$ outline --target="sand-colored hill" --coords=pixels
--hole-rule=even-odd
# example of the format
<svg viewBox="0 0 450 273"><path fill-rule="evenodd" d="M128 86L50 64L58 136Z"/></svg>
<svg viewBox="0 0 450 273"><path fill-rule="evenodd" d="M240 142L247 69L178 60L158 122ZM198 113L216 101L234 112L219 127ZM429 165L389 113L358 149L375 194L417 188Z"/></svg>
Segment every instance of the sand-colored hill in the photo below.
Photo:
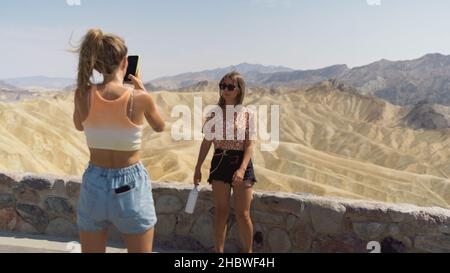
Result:
<svg viewBox="0 0 450 273"><path fill-rule="evenodd" d="M400 120L408 113L405 109L375 98L359 95L340 88L331 82L326 82L305 90L276 92L267 90L253 90L246 99L246 104L279 104L281 111L279 148L273 152L262 152L257 148L253 158L258 180L257 188L274 191L305 192L321 195L329 195L432 206L450 207L450 130L414 130L400 126ZM37 100L11 104L0 103L0 170L77 175L81 175L88 160L88 154L83 133L77 132L72 124L73 100L71 94L53 99ZM204 104L214 104L217 99L217 92L206 91L202 92L160 92L152 93L168 125L166 131L157 135L147 126L144 132L143 162L147 166L153 180L180 181L190 184L199 149L200 141L173 141L171 137L171 125L176 119L169 116L174 105L183 104L193 107L194 96L202 96ZM206 181L212 150L203 168L204 181Z"/></svg>

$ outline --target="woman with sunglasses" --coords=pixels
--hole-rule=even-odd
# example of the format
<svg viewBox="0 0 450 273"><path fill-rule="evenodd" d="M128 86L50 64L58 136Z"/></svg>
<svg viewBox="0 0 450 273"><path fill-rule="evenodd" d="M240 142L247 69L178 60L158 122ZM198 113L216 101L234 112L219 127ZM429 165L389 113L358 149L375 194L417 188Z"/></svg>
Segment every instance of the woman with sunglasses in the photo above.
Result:
<svg viewBox="0 0 450 273"><path fill-rule="evenodd" d="M252 189L256 181L251 158L253 150L254 117L248 108L241 106L245 96L245 82L242 76L237 72L231 72L224 76L220 82L220 98L217 107L211 111L204 125L203 130L205 137L201 145L194 176L194 184L198 186L201 181L201 167L213 142L215 150L211 165L208 181L212 186L215 209L214 216L214 233L215 251L223 254L229 214L231 189L233 189L233 194L235 214L239 229L242 246L241 252L252 253L253 237L253 227L250 215L250 210L253 193ZM227 117L227 108L234 110L231 115ZM222 130L218 129L215 133L216 125L222 125ZM244 137L238 131L245 132Z"/></svg>

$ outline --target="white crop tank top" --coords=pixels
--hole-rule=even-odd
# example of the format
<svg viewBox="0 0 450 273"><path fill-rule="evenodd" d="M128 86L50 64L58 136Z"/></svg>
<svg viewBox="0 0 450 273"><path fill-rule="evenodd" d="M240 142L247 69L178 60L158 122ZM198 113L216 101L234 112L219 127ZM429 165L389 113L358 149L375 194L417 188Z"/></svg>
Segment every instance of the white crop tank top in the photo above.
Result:
<svg viewBox="0 0 450 273"><path fill-rule="evenodd" d="M88 147L94 149L99 149L121 151L136 151L141 149L143 125L138 125L132 122L128 116L127 110L130 97L131 101L130 112L132 112L134 93L134 89L127 91L120 97L114 100L107 100L102 97L95 85L93 85L89 92L90 102L90 107L88 117L83 123L84 130Z"/></svg>

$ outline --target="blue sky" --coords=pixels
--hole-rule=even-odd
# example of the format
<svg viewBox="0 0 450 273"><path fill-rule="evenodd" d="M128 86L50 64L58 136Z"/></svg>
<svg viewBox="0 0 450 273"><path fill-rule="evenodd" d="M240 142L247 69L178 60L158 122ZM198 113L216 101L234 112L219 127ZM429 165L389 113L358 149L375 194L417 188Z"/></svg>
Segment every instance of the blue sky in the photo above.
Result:
<svg viewBox="0 0 450 273"><path fill-rule="evenodd" d="M72 43L77 44L82 36L89 28L100 27L106 32L113 32L125 38L131 53L142 55L142 75L145 81L162 76L226 66L245 62L287 66L296 69L313 69L335 64L347 64L351 67L362 65L384 58L392 60L413 59L428 53L450 54L450 38L448 34L450 23L450 0L380 0L381 5L370 5L366 2L377 2L378 0L173 0L81 0L81 6L69 6L66 0L5 0L0 2L0 49L1 55L0 78L40 75L56 77L75 77L77 61L76 55L66 52L70 47L69 40L73 33Z"/></svg>

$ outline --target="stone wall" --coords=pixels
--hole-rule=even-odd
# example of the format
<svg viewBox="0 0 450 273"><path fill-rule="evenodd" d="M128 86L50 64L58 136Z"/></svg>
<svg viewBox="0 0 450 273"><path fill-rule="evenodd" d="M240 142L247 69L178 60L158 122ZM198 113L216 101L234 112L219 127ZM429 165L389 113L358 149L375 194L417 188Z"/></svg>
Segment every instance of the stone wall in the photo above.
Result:
<svg viewBox="0 0 450 273"><path fill-rule="evenodd" d="M425 208L404 204L392 204L335 198L327 198L304 194L295 194L255 192L251 213L254 225L254 252L369 252L368 243L372 241L379 242L382 252L450 252L450 210L439 208ZM80 188L80 179L76 177L61 177L39 176L30 174L0 173L0 230L33 234L45 234L58 236L77 237L77 231L75 210ZM155 238L155 246L205 252L213 251L212 231L214 207L209 187L202 188L194 215L187 215L183 210L191 186L177 183L152 183L158 219ZM231 208L228 231L226 251L237 252L239 248L239 238L238 229L233 210ZM120 240L120 234L112 227L109 234L110 240L115 241Z"/></svg>

